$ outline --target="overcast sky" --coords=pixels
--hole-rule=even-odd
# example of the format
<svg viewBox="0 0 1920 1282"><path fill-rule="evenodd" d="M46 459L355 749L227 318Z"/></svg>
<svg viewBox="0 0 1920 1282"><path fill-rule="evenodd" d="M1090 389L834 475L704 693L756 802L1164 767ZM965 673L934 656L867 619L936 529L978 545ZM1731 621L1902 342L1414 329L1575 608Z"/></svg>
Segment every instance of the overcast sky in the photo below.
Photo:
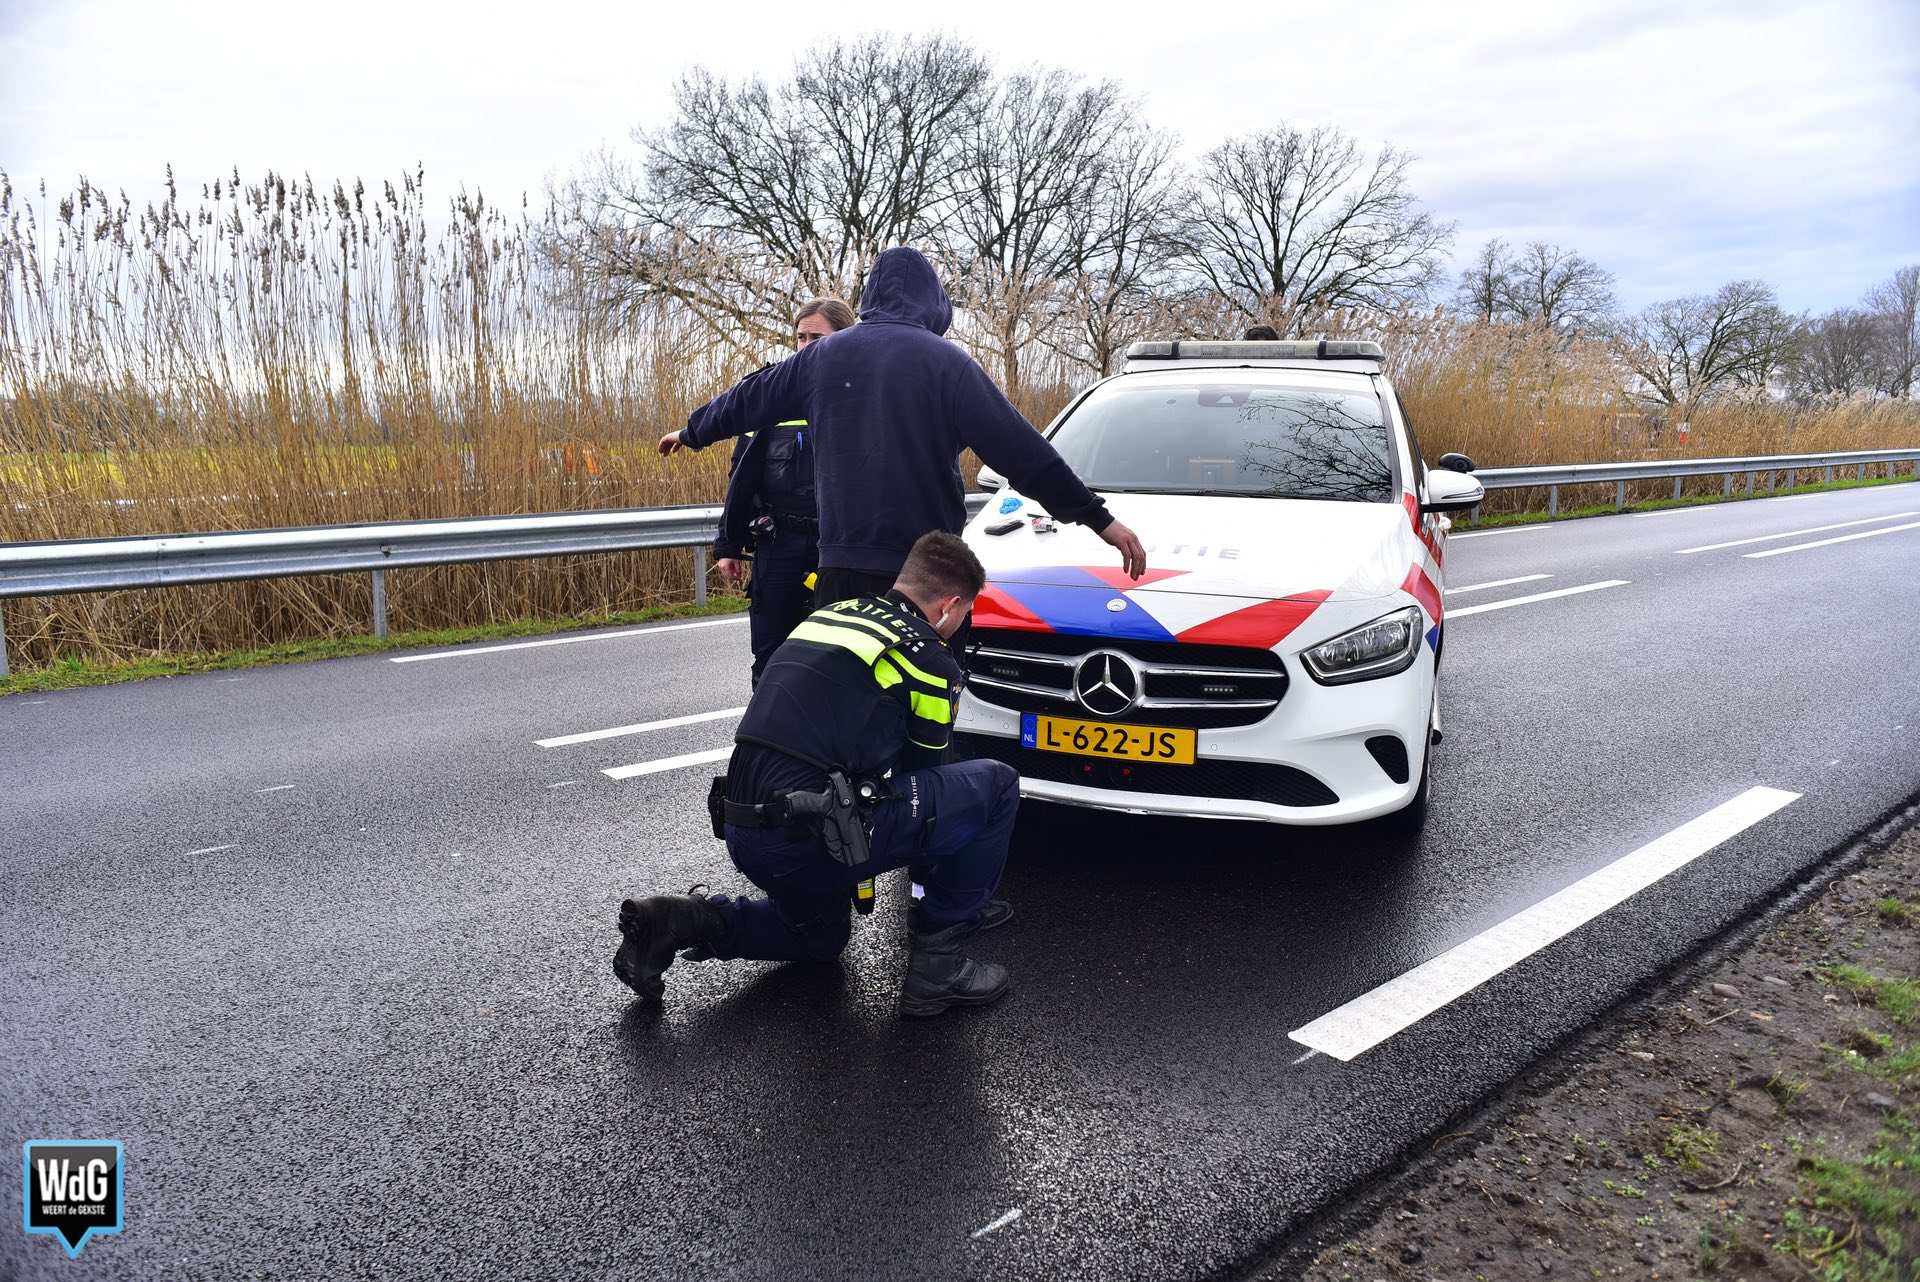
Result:
<svg viewBox="0 0 1920 1282"><path fill-rule="evenodd" d="M1610 3L1064 6L980 0L920 9L1009 68L1040 62L1122 82L1195 155L1231 134L1281 122L1336 124L1371 146L1387 141L1418 155L1412 186L1440 218L1458 223L1458 261L1492 235L1570 245L1614 272L1631 307L1750 276L1774 282L1790 310L1847 305L1900 264L1920 261L1920 0L1616 0ZM166 162L194 184L237 165L248 178L266 169L376 179L424 162L431 188L534 196L599 146L626 147L632 126L662 122L675 76L696 63L732 76L784 77L798 48L834 36L929 30L903 25L915 7L888 3L590 3L580 0L440 5L339 0L309 6L234 0L0 0L0 163L19 188L67 188L81 172L103 185L151 194Z"/></svg>

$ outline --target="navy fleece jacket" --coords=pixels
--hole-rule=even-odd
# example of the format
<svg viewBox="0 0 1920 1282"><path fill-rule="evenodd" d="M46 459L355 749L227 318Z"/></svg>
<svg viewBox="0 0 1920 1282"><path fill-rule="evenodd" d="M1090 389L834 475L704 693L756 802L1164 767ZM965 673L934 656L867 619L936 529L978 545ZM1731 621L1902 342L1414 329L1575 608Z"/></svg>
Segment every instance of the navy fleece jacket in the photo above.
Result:
<svg viewBox="0 0 1920 1282"><path fill-rule="evenodd" d="M952 308L931 264L913 248L893 248L877 256L861 299L860 324L817 340L784 361L749 376L692 414L679 440L696 449L774 422L804 418L813 426L821 566L888 574L897 572L914 540L931 529L959 532L966 521L958 454L968 448L1056 517L1102 530L1114 519L1056 452L1008 401L975 361L944 336L951 321Z"/></svg>

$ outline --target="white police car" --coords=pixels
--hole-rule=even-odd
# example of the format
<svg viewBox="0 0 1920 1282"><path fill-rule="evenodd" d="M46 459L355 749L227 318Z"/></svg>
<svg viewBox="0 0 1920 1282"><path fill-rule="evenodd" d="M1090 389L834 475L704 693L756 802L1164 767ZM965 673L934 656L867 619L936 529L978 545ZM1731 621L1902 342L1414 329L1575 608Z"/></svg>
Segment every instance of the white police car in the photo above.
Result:
<svg viewBox="0 0 1920 1282"><path fill-rule="evenodd" d="M1374 342L1136 342L1122 373L1095 384L1062 410L1046 434L1079 475L1148 544L1150 572L1136 583L1114 565L1110 549L1082 526L1060 524L990 471L980 473L989 500L965 532L990 578L974 610L968 683L955 727L961 750L1014 765L1026 796L1102 809L1329 825L1392 815L1411 827L1423 818L1429 783L1429 745L1438 725L1436 675L1442 644L1446 512L1471 508L1484 496L1467 459L1452 454L1428 471Z"/></svg>

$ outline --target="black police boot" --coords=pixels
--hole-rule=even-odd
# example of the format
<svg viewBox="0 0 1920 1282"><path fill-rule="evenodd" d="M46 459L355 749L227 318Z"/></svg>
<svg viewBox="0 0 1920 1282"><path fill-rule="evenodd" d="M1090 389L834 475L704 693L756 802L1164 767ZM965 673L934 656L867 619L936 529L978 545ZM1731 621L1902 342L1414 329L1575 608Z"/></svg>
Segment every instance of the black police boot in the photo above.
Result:
<svg viewBox="0 0 1920 1282"><path fill-rule="evenodd" d="M691 894L622 901L619 924L624 940L613 960L613 970L644 1001L659 1001L664 995L663 973L672 963L677 949L699 949L711 955L725 930L725 919L714 905L700 896Z"/></svg>
<svg viewBox="0 0 1920 1282"><path fill-rule="evenodd" d="M954 1006L988 1005L1005 995L1010 985L1005 967L972 959L961 952L960 944L978 929L977 923L963 923L930 933L916 928L910 936L910 962L899 1005L903 1015L913 1017L935 1016Z"/></svg>

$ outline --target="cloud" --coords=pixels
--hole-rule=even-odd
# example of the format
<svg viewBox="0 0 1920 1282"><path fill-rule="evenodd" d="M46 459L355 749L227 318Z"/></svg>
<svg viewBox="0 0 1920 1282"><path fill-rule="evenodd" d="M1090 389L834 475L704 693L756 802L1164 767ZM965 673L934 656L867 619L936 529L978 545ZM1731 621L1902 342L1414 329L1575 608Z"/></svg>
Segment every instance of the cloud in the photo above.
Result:
<svg viewBox="0 0 1920 1282"><path fill-rule="evenodd" d="M1170 11L1163 6L1043 6L986 0L938 16L1006 67L1042 62L1120 81L1195 154L1230 135L1281 122L1335 124L1372 146L1388 141L1418 155L1412 184L1440 218L1457 222L1462 261L1489 235L1553 239L1610 267L1628 304L1712 288L1735 275L1772 279L1790 307L1823 309L1849 302L1899 263L1920 257L1920 11L1907 0L1725 0L1692 6L1636 0L1588 6L1375 4L1336 13L1270 5ZM797 50L821 39L902 28L898 2L851 0L838 5L612 6L580 0L448 7L342 0L319 9L212 0L170 6L145 0L28 0L0 17L0 163L23 189L39 177L62 189L83 171L103 184L151 194L169 160L189 183L239 167L379 179L424 162L431 191L479 187L506 204L602 145L624 146L633 124L663 120L673 78L696 62L731 76L782 77Z"/></svg>

